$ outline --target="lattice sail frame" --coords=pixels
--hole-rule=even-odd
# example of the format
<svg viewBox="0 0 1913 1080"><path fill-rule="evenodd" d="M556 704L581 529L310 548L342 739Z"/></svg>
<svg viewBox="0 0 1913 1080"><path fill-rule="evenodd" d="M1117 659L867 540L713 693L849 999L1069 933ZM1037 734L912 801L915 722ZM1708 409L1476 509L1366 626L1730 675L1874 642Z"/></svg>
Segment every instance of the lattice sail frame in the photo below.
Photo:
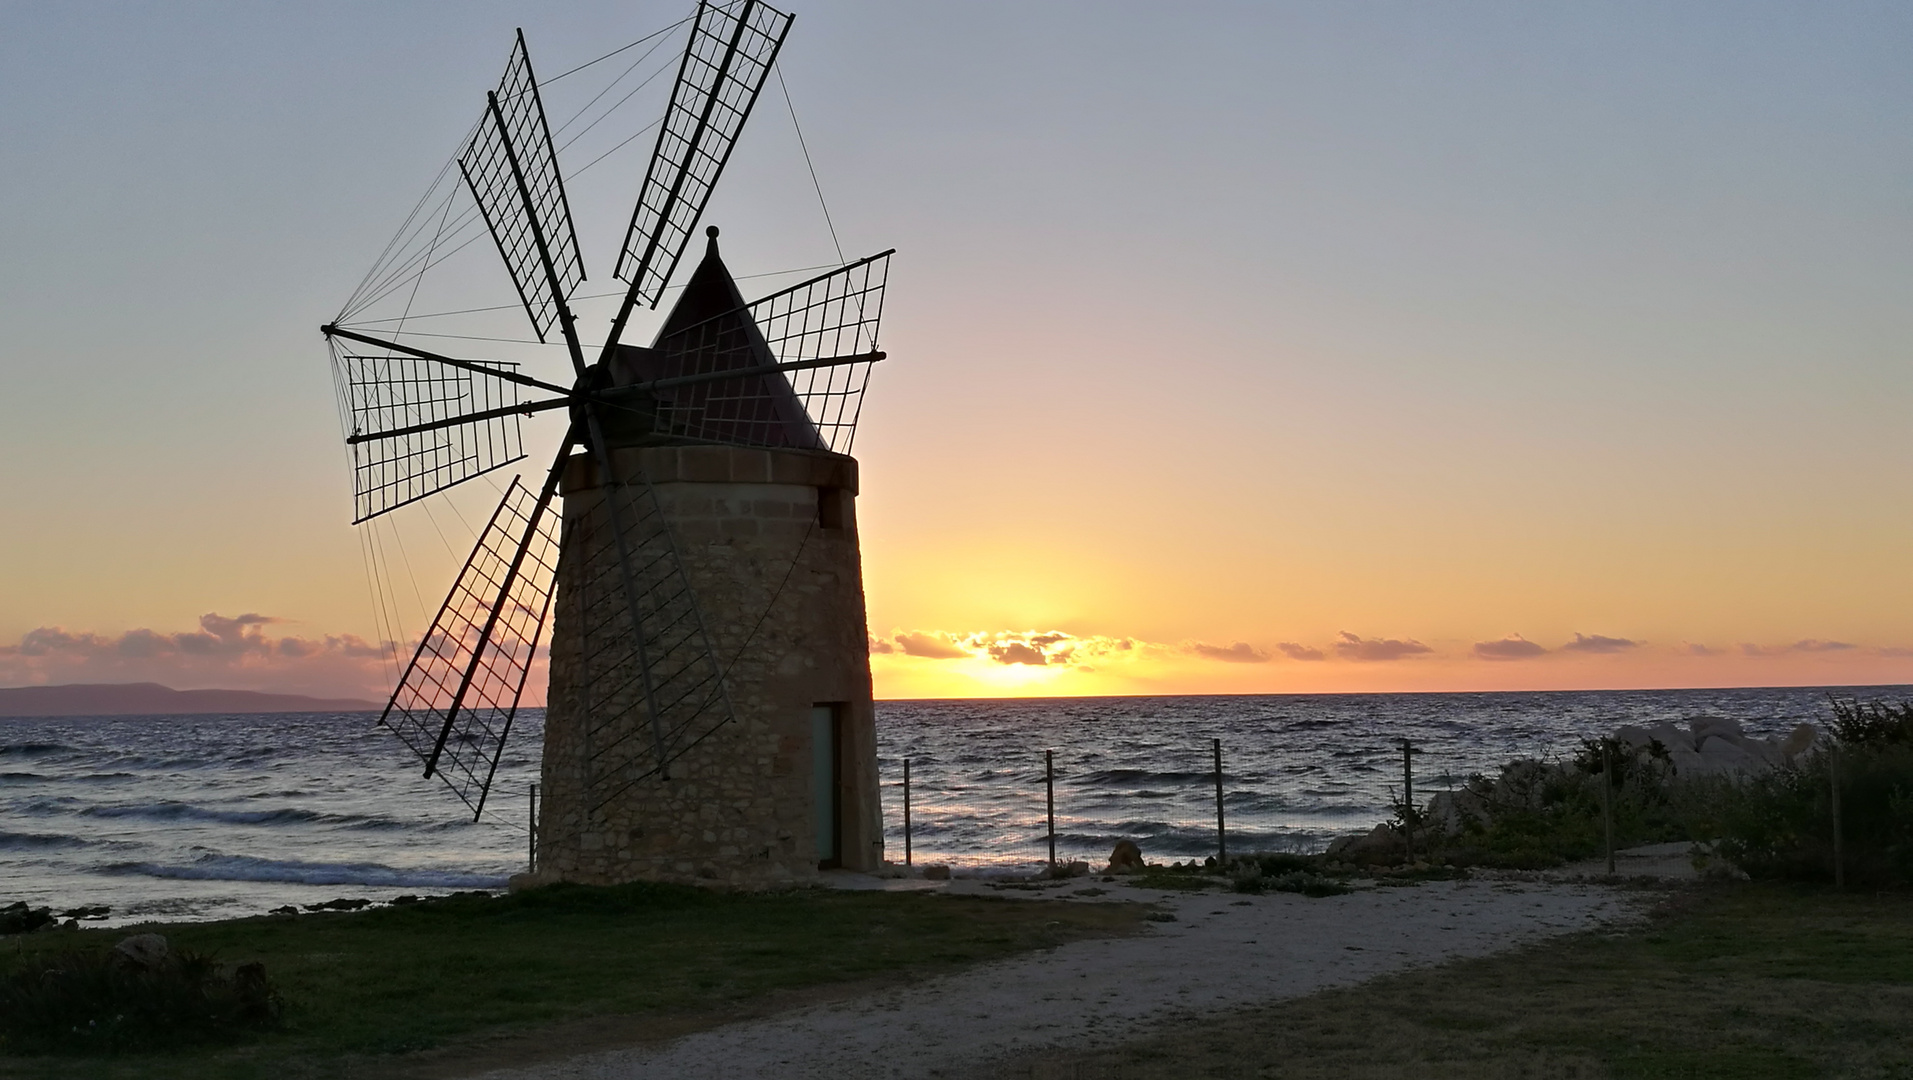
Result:
<svg viewBox="0 0 1913 1080"><path fill-rule="evenodd" d="M805 446L805 436L815 436L815 447L850 454L870 373L878 355L878 335L891 251L886 251L752 302L741 311L713 317L658 340L656 347L676 374L698 375L748 367L765 358L781 364L838 360L813 367L713 381L678 390L658 390L660 428L678 436L751 446ZM785 415L784 399L793 397L803 417ZM802 434L791 431L793 422L809 426Z"/></svg>
<svg viewBox="0 0 1913 1080"><path fill-rule="evenodd" d="M436 773L479 816L505 741L509 734L549 612L560 545L557 516L547 512L550 495L530 492L514 478L407 668L381 720ZM512 563L522 545L523 554L514 570Z"/></svg>
<svg viewBox="0 0 1913 1080"><path fill-rule="evenodd" d="M633 285L639 301L654 308L673 274L787 34L794 17L757 0L702 1L640 195L620 253L614 276Z"/></svg>
<svg viewBox="0 0 1913 1080"><path fill-rule="evenodd" d="M653 486L641 481L603 486L601 499L587 507L574 498L568 500L563 559L582 570L570 577L560 602L574 605L582 651L577 686L589 699L578 702L578 714L587 718L584 751L591 812L595 812L639 780L665 774L672 762L733 716L720 668L689 580L682 567ZM623 590L608 501L616 498L638 599L637 621L641 634L632 634L633 615Z"/></svg>
<svg viewBox="0 0 1913 1080"><path fill-rule="evenodd" d="M566 302L586 276L555 150L521 29L504 74L472 139L458 158L460 169L505 262L540 342L547 341L550 329L561 321Z"/></svg>
<svg viewBox="0 0 1913 1080"><path fill-rule="evenodd" d="M333 372L352 462L354 525L524 458L520 415L495 416L422 432L356 442L350 440L367 432L387 431L520 405L523 400L518 383L418 358L348 354L333 340ZM502 362L477 362L496 371L516 372L518 364Z"/></svg>

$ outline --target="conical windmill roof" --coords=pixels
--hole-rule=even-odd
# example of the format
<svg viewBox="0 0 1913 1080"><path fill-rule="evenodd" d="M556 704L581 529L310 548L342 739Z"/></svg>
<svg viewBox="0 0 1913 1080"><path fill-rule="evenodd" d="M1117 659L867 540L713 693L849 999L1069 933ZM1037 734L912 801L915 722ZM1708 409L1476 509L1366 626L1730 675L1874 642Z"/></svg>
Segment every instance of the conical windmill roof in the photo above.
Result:
<svg viewBox="0 0 1913 1080"><path fill-rule="evenodd" d="M621 347L615 383L650 382L731 370L762 368L778 363L718 252L716 227L710 228L706 253L689 279L649 349ZM829 450L782 372L761 372L652 391L664 409L663 434L699 441L812 450Z"/></svg>

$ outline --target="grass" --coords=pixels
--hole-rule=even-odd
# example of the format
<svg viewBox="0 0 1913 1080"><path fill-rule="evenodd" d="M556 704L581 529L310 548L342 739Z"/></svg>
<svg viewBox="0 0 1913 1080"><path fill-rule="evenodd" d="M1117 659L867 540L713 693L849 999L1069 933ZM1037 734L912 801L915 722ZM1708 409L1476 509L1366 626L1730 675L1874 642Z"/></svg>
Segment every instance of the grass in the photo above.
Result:
<svg viewBox="0 0 1913 1080"><path fill-rule="evenodd" d="M832 984L861 983L934 971L1086 937L1126 933L1138 927L1144 910L1134 905L1029 904L997 899L813 890L771 894L726 894L679 887L638 885L607 888L556 886L502 898L464 897L405 907L142 928L164 933L174 947L212 953L228 963L260 961L286 1001L285 1030L223 1049L99 1058L0 1056L0 1075L49 1078L186 1077L221 1080L406 1074L428 1048L455 1065L460 1053L500 1045L499 1037L612 1016L664 1019L690 1031L706 1019L733 1015L740 1004ZM108 947L130 930L79 930L25 935L0 941L0 972L15 971L69 950Z"/></svg>
<svg viewBox="0 0 1913 1080"><path fill-rule="evenodd" d="M1493 1077L1738 1078L1913 1077L1913 898L1903 893L1853 894L1806 886L1756 883L1711 885L1677 894L1647 926L1630 932L1579 935L1512 952L1388 977L1299 999L1166 1028L1155 1037L1105 1048L1028 1057L998 1074L1045 1080L1140 1080L1144 1078Z"/></svg>

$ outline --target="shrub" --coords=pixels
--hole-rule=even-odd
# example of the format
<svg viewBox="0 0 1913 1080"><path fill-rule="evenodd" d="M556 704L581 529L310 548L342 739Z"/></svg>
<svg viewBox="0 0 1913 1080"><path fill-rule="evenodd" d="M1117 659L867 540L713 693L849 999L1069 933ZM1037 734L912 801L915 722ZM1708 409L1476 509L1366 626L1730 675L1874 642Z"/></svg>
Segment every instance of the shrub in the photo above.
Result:
<svg viewBox="0 0 1913 1080"><path fill-rule="evenodd" d="M278 1027L284 1006L260 964L247 964L228 971L211 956L180 950L152 968L128 964L107 953L68 952L52 959L30 958L0 980L0 1048L17 1053L105 1053L172 1048L235 1039L250 1031Z"/></svg>
<svg viewBox="0 0 1913 1080"><path fill-rule="evenodd" d="M1837 755L1824 748L1771 772L1719 791L1716 811L1720 853L1753 877L1825 881L1834 879L1832 784ZM1845 878L1858 886L1913 885L1913 742L1882 738L1841 747L1837 756Z"/></svg>

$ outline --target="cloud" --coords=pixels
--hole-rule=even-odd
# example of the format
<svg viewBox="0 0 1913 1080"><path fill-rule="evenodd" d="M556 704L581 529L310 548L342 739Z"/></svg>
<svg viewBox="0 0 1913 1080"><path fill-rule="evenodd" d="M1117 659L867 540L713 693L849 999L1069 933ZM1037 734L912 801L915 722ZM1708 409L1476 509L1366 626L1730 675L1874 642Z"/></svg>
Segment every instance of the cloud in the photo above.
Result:
<svg viewBox="0 0 1913 1080"><path fill-rule="evenodd" d="M1621 652L1636 648L1640 643L1630 639L1611 637L1597 634L1593 635L1584 635L1577 632L1573 641L1564 644L1559 648L1564 651L1599 654L1608 654Z"/></svg>
<svg viewBox="0 0 1913 1080"><path fill-rule="evenodd" d="M1687 643L1684 650L1691 655L1704 657L1721 655L1722 650L1713 649L1706 645L1695 643Z"/></svg>
<svg viewBox="0 0 1913 1080"><path fill-rule="evenodd" d="M1817 653L1838 652L1854 650L1858 647L1849 643L1816 639L1803 639L1786 645L1772 646L1762 646L1750 643L1741 643L1738 648L1745 656L1779 656L1791 653Z"/></svg>
<svg viewBox="0 0 1913 1080"><path fill-rule="evenodd" d="M1913 648L1893 646L1879 648L1879 656L1897 658L1913 657Z"/></svg>
<svg viewBox="0 0 1913 1080"><path fill-rule="evenodd" d="M891 644L888 640L874 637L869 637L868 642L869 651L873 654L889 654L897 651L896 647Z"/></svg>
<svg viewBox="0 0 1913 1080"><path fill-rule="evenodd" d="M1205 658L1230 663L1267 663L1271 658L1269 653L1255 647L1249 643L1238 641L1227 647L1211 645L1199 642L1191 643L1188 647L1189 651Z"/></svg>
<svg viewBox="0 0 1913 1080"><path fill-rule="evenodd" d="M1293 660L1310 662L1325 660L1325 654L1322 650L1291 642L1280 642L1276 648Z"/></svg>
<svg viewBox="0 0 1913 1080"><path fill-rule="evenodd" d="M1497 641L1477 642L1472 647L1473 654L1478 658L1499 661L1522 660L1546 654L1548 650L1541 645L1528 641L1517 634Z"/></svg>
<svg viewBox="0 0 1913 1080"><path fill-rule="evenodd" d="M1066 668L1083 671L1096 670L1091 664L1132 659L1146 649L1159 654L1191 652L1190 648L1142 642L1132 638L1097 636L1080 637L1061 631L982 631L962 633L946 631L896 631L886 639L873 639L872 653L889 652L931 661L977 659L1000 664Z"/></svg>
<svg viewBox="0 0 1913 1080"><path fill-rule="evenodd" d="M973 654L959 645L947 634L920 632L897 632L893 637L898 649L906 655L932 659L958 659L967 657Z"/></svg>
<svg viewBox="0 0 1913 1080"><path fill-rule="evenodd" d="M410 656L410 646L369 642L352 635L268 637L265 628L285 621L255 612L232 616L210 613L200 616L197 630L165 632L139 627L114 636L45 626L27 631L16 645L0 646L0 685L153 681L177 688L224 688L303 693L317 696L383 699L395 674L390 662ZM543 680L535 680L533 694L542 698Z"/></svg>
<svg viewBox="0 0 1913 1080"><path fill-rule="evenodd" d="M1003 664L1022 664L1036 666L1046 665L1049 661L1047 656L1039 646L1020 641L1009 641L988 646L987 652L992 659Z"/></svg>
<svg viewBox="0 0 1913 1080"><path fill-rule="evenodd" d="M1334 648L1337 654L1345 658L1358 661L1393 661L1420 654L1432 653L1433 649L1415 640L1377 639L1365 639L1343 630L1340 635L1343 640L1336 642Z"/></svg>

